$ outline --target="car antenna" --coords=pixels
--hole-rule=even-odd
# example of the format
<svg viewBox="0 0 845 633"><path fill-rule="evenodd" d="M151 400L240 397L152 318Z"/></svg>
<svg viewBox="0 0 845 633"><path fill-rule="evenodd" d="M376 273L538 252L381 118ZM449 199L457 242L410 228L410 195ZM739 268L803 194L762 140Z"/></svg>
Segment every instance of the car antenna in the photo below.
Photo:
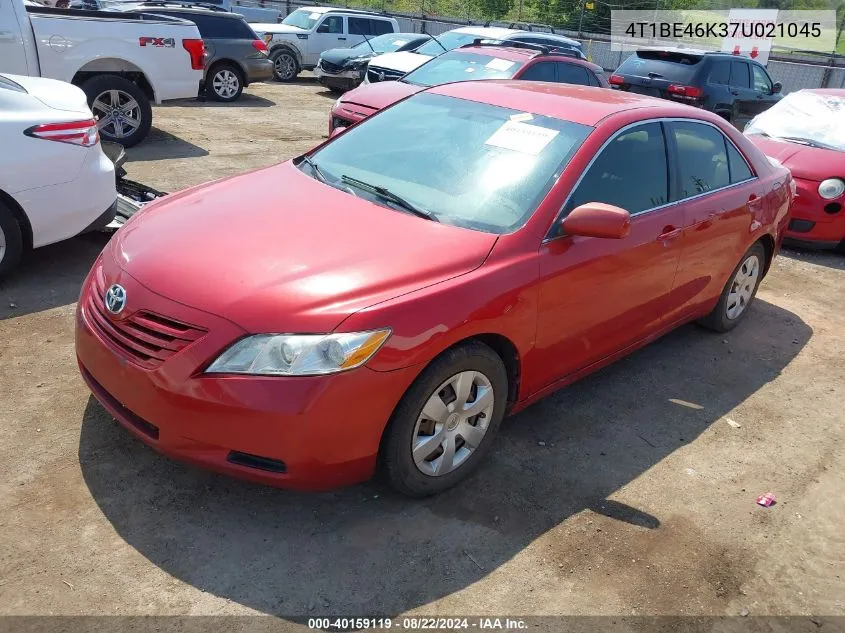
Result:
<svg viewBox="0 0 845 633"><path fill-rule="evenodd" d="M362 34L366 42L371 49L373 53L377 53L376 52L374 48L370 42L369 38L364 34Z"/></svg>
<svg viewBox="0 0 845 633"><path fill-rule="evenodd" d="M431 39L438 43L438 44L444 51L445 52L450 52L443 45L434 35L428 34L427 34Z"/></svg>

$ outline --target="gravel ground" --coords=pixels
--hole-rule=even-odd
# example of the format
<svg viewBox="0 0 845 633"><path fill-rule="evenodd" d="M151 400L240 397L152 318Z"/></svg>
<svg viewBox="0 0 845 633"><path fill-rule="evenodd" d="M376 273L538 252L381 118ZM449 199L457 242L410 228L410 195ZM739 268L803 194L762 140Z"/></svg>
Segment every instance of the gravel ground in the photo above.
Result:
<svg viewBox="0 0 845 633"><path fill-rule="evenodd" d="M376 614L507 615L845 615L845 450L845 361L845 256L784 252L775 262L746 321L726 336L688 326L506 421L489 463L458 489L425 502L399 498L373 483L325 494L299 494L246 484L168 461L129 436L93 401L79 376L73 353L73 308L83 276L107 237L95 234L39 250L0 289L0 614L274 614L282 616ZM194 103L156 108L153 136L129 153L129 177L168 192L286 159L322 141L333 96L305 76L293 85L254 85L236 105ZM779 503L767 510L753 503L764 492L775 492Z"/></svg>

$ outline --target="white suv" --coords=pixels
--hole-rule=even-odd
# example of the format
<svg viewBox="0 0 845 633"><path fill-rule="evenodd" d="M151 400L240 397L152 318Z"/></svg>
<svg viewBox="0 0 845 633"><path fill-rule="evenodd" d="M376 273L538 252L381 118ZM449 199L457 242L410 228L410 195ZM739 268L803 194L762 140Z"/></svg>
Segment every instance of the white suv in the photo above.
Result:
<svg viewBox="0 0 845 633"><path fill-rule="evenodd" d="M273 60L275 77L280 81L292 81L302 69L311 70L317 66L320 56L324 51L335 48L349 48L369 37L400 31L398 22L393 18L378 14L355 10L326 7L304 7L293 11L279 24L252 24L253 29L267 43L269 56Z"/></svg>

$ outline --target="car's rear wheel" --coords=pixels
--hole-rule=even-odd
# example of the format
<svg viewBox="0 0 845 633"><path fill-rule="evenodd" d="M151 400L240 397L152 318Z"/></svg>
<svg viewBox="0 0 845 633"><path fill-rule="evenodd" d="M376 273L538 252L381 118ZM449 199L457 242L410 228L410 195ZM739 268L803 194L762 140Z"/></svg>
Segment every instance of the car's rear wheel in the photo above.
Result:
<svg viewBox="0 0 845 633"><path fill-rule="evenodd" d="M214 66L208 71L206 82L206 90L208 94L213 100L221 102L232 102L238 99L241 95L243 91L243 80L239 69L232 64L226 63L222 63Z"/></svg>
<svg viewBox="0 0 845 633"><path fill-rule="evenodd" d="M760 283L762 279L766 261L766 251L760 242L754 244L744 256L731 275L714 310L700 321L702 325L719 332L725 332L735 327L747 313L749 307L755 296Z"/></svg>
<svg viewBox="0 0 845 633"><path fill-rule="evenodd" d="M489 451L505 412L508 389L508 377L502 360L490 347L478 342L471 342L449 350L432 362L410 387L395 410L384 436L380 452L380 465L387 482L396 490L409 496L420 497L438 493L453 486L470 474Z"/></svg>
<svg viewBox="0 0 845 633"><path fill-rule="evenodd" d="M96 118L100 134L104 140L118 143L126 147L134 146L146 137L150 129L152 121L152 109L149 101L140 88L134 83L123 77L116 75L101 75L92 78L83 83L81 87L86 94L89 105Z"/></svg>
<svg viewBox="0 0 845 633"><path fill-rule="evenodd" d="M17 266L21 258L23 251L23 236L17 219L7 207L0 201L0 278Z"/></svg>
<svg viewBox="0 0 845 633"><path fill-rule="evenodd" d="M284 48L274 50L269 57L273 61L274 69L274 75L277 80L283 82L289 82L296 78L299 72L299 66L295 55L291 50Z"/></svg>

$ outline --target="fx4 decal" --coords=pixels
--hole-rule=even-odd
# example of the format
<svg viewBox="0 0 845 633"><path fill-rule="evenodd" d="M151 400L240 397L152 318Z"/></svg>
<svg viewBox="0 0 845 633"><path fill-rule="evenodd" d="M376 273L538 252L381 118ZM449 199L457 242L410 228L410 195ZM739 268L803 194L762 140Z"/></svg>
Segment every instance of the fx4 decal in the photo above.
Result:
<svg viewBox="0 0 845 633"><path fill-rule="evenodd" d="M139 44L142 48L148 46L174 48L175 46L175 38L146 37L139 37Z"/></svg>

